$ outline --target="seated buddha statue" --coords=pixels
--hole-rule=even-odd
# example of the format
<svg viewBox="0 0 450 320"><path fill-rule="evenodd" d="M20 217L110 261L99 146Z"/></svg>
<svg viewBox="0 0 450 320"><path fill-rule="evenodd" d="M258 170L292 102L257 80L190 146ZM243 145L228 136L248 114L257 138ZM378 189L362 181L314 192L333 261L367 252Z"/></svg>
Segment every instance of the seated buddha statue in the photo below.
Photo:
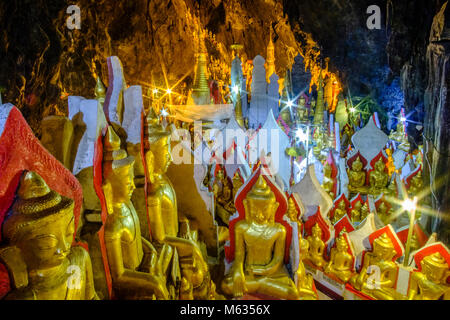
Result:
<svg viewBox="0 0 450 320"><path fill-rule="evenodd" d="M223 187L224 175L224 173L222 169L219 169L216 174L214 178L214 180L212 188L215 198L216 199L221 195Z"/></svg>
<svg viewBox="0 0 450 320"><path fill-rule="evenodd" d="M369 209L368 204L366 201L361 208L361 212L360 219L361 222L364 221L369 213Z"/></svg>
<svg viewBox="0 0 450 320"><path fill-rule="evenodd" d="M325 273L332 274L345 283L348 282L353 273L352 270L353 259L352 255L348 251L348 244L343 234L341 234L336 240L336 247L331 248L330 256L330 260L325 267Z"/></svg>
<svg viewBox="0 0 450 320"><path fill-rule="evenodd" d="M389 176L386 171L386 166L381 157L380 158L374 165L374 170L370 172L369 177L370 189L370 193L374 195L380 195L381 193L385 193L387 192L386 187L388 183L389 179Z"/></svg>
<svg viewBox="0 0 450 320"><path fill-rule="evenodd" d="M72 247L73 238L75 229L74 204L73 200L65 197L50 189L46 183L36 172L26 171L22 174L16 197L11 210L3 225L4 238L6 242L6 246L0 249L0 258L6 265L14 284L6 299L21 300L85 300L98 299L94 287L91 260L87 251L80 246Z"/></svg>
<svg viewBox="0 0 450 320"><path fill-rule="evenodd" d="M308 110L306 107L306 101L304 97L302 97L304 96L300 97L298 101L297 114L297 120L301 122L302 123L304 123L308 121Z"/></svg>
<svg viewBox="0 0 450 320"><path fill-rule="evenodd" d="M389 135L389 139L397 142L401 143L405 136L405 129L403 124L400 120L397 124L396 130L391 130L390 134Z"/></svg>
<svg viewBox="0 0 450 320"><path fill-rule="evenodd" d="M325 248L325 244L321 237L322 237L322 230L317 222L312 229L312 234L306 238L309 244L309 249L308 253L307 260L311 261L317 267L321 268L327 263L323 257Z"/></svg>
<svg viewBox="0 0 450 320"><path fill-rule="evenodd" d="M362 221L361 217L361 213L362 205L359 201L355 203L354 207L352 207L350 214L352 223L355 225L360 223Z"/></svg>
<svg viewBox="0 0 450 320"><path fill-rule="evenodd" d="M131 196L134 190L134 158L127 155L126 151L120 148L120 139L110 126L104 139L103 174L103 183L102 187L105 197L108 215L105 222L105 230L104 235L108 262L111 273L113 289L118 298L127 298L152 299L155 294L158 299L168 299L168 292L166 285L166 280L160 265L157 261L157 252L151 243L141 236L140 222L131 200Z"/></svg>
<svg viewBox="0 0 450 320"><path fill-rule="evenodd" d="M408 300L450 300L450 286L447 282L447 279L450 275L449 265L448 264L440 253L436 252L423 258L420 264L423 270L414 272L411 275L408 296Z"/></svg>
<svg viewBox="0 0 450 320"><path fill-rule="evenodd" d="M322 185L323 189L329 194L332 199L336 198L335 197L334 190L334 182L331 176L332 176L332 168L331 166L327 161L324 165L323 169L324 171L324 175Z"/></svg>
<svg viewBox="0 0 450 320"><path fill-rule="evenodd" d="M411 179L409 188L408 189L408 194L412 195L410 196L415 196L419 194L423 189L423 185L422 172L420 169L415 176Z"/></svg>
<svg viewBox="0 0 450 320"><path fill-rule="evenodd" d="M379 300L395 300L398 296L394 287L397 279L398 267L392 259L396 255L396 251L392 241L386 233L384 233L373 241L373 248L372 252L367 252L364 257L364 261L359 273L350 278L350 283L354 288Z"/></svg>
<svg viewBox="0 0 450 320"><path fill-rule="evenodd" d="M313 148L313 153L317 159L321 159L320 158L321 151L327 147L327 143L326 138L323 132L319 128L314 131L313 137L315 144L315 145Z"/></svg>
<svg viewBox="0 0 450 320"><path fill-rule="evenodd" d="M334 214L332 221L333 224L337 223L337 222L347 214L346 205L344 201L340 201L338 205L335 209Z"/></svg>
<svg viewBox="0 0 450 320"><path fill-rule="evenodd" d="M386 225L389 223L390 214L388 206L386 205L384 201L382 201L377 210L377 213L381 221Z"/></svg>
<svg viewBox="0 0 450 320"><path fill-rule="evenodd" d="M182 276L187 278L188 282L192 284L195 298L204 299L210 295L211 284L208 266L198 245L196 237L186 225L188 220L178 215L177 201L175 190L166 174L168 168L172 160L170 149L170 132L166 131L158 122L152 108L146 116L144 132L145 159L148 179L147 194L148 222L151 231L152 243L159 253L164 265L169 265L174 249L176 247L180 262ZM187 227L180 231L179 226L181 222Z"/></svg>
<svg viewBox="0 0 450 320"><path fill-rule="evenodd" d="M257 293L281 299L299 299L299 295L295 284L289 275L284 263L286 232L285 228L274 220L275 213L279 205L272 190L261 175L244 200L246 218L237 222L235 226L235 255L232 267L222 283L222 288L225 294L240 298L247 293Z"/></svg>
<svg viewBox="0 0 450 320"><path fill-rule="evenodd" d="M221 195L217 198L217 203L216 207L218 216L219 216L224 223L228 225L229 220L230 216L234 214L236 210L235 206L234 205L234 200L233 196L232 191L226 180L223 184L223 187Z"/></svg>
<svg viewBox="0 0 450 320"><path fill-rule="evenodd" d="M351 167L352 168L348 170L348 179L349 177L348 190L351 192L356 193L360 192L361 193L367 193L367 188L365 187L366 175L365 171L363 171L363 164L359 156L353 162Z"/></svg>
<svg viewBox="0 0 450 320"><path fill-rule="evenodd" d="M239 175L238 171L236 171L232 179L233 190L233 199L234 199L238 191L243 184L243 183Z"/></svg>
<svg viewBox="0 0 450 320"><path fill-rule="evenodd" d="M298 218L298 213L292 198L289 198L288 203L288 210L287 214L289 218L293 223L297 224L298 236L298 240L300 252L299 266L296 272L297 280L297 287L300 297L304 299L308 299L317 300L317 295L313 286L314 280L312 275L306 273L306 270L303 263L303 259L307 256L309 248L309 244L307 240L302 237L302 222Z"/></svg>

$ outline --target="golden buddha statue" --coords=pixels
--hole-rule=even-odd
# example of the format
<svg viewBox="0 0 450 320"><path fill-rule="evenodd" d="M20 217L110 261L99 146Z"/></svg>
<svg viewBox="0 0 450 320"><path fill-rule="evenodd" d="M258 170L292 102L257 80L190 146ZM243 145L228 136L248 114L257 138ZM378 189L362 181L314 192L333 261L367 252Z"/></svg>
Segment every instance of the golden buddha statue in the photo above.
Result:
<svg viewBox="0 0 450 320"><path fill-rule="evenodd" d="M408 192L411 196L415 196L419 194L423 189L423 185L422 172L420 169L415 176L411 179L409 189L408 187Z"/></svg>
<svg viewBox="0 0 450 320"><path fill-rule="evenodd" d="M381 221L386 225L387 225L390 217L390 212L388 207L384 201L383 200L377 209L377 213Z"/></svg>
<svg viewBox="0 0 450 320"><path fill-rule="evenodd" d="M323 257L325 248L325 244L321 237L323 232L317 222L312 229L312 234L306 238L309 244L309 249L308 253L307 260L311 261L317 267L321 268L327 263Z"/></svg>
<svg viewBox="0 0 450 320"><path fill-rule="evenodd" d="M322 132L319 128L314 131L313 138L316 144L313 148L313 153L316 157L316 158L320 159L320 155L322 150L326 148L327 143L326 138L323 132Z"/></svg>
<svg viewBox="0 0 450 320"><path fill-rule="evenodd" d="M211 284L208 266L198 245L195 232L190 230L188 220L178 215L176 193L166 173L172 159L170 151L170 132L164 130L157 120L152 109L146 117L146 123L144 132L145 142L145 159L148 179L147 194L148 219L153 243L165 265L169 265L175 247L179 256L182 276L186 278L193 288L193 294L195 298L205 299L211 292ZM184 230L180 230L179 225L180 221L185 226Z"/></svg>
<svg viewBox="0 0 450 320"><path fill-rule="evenodd" d="M232 179L233 191L233 199L234 199L238 191L243 184L243 183L239 175L238 171L236 171Z"/></svg>
<svg viewBox="0 0 450 320"><path fill-rule="evenodd" d="M126 151L120 148L120 139L111 127L110 126L104 139L103 176L103 183L102 187L105 197L108 214L105 224L105 241L109 266L111 272L113 289L119 298L129 298L152 299L155 294L158 299L165 299L169 298L165 276L160 263L157 262L157 252L151 243L141 236L140 222L131 200L131 196L134 190L134 158L127 155Z"/></svg>
<svg viewBox="0 0 450 320"><path fill-rule="evenodd" d="M351 210L350 214L352 223L355 225L360 223L362 221L361 217L361 213L362 205L360 201L356 202L354 206Z"/></svg>
<svg viewBox="0 0 450 320"><path fill-rule="evenodd" d="M380 158L374 165L374 170L370 172L369 177L370 189L370 193L374 195L378 195L382 193L387 192L386 187L388 183L389 179L389 175L386 172L386 166L381 157Z"/></svg>
<svg viewBox="0 0 450 320"><path fill-rule="evenodd" d="M359 156L353 162L351 167L352 168L348 170L348 176L349 180L348 189L351 192L356 193L360 192L362 193L366 193L368 189L364 187L366 180L366 174L364 170L363 172L363 164Z"/></svg>
<svg viewBox="0 0 450 320"><path fill-rule="evenodd" d="M386 194L391 197L393 198L397 198L398 194L397 187L397 182L395 178L395 176L390 183L387 189Z"/></svg>
<svg viewBox="0 0 450 320"><path fill-rule="evenodd" d="M289 275L284 263L286 232L285 228L274 220L275 213L279 205L272 190L261 175L244 200L244 206L246 214L246 219L238 221L235 226L235 257L230 271L222 283L222 288L225 294L240 297L247 293L258 293L282 299L298 299L299 295L295 284Z"/></svg>
<svg viewBox="0 0 450 320"><path fill-rule="evenodd" d="M361 210L360 220L361 222L364 221L369 213L369 209L368 204L369 203L365 202L362 207Z"/></svg>
<svg viewBox="0 0 450 320"><path fill-rule="evenodd" d="M323 189L329 194L332 199L336 198L335 197L334 191L334 182L331 176L332 174L332 169L331 165L327 162L325 162L323 169L324 171L324 175L322 185Z"/></svg>
<svg viewBox="0 0 450 320"><path fill-rule="evenodd" d="M336 240L336 247L332 248L330 254L330 260L325 267L325 272L333 275L345 283L347 283L352 275L353 274L352 269L353 259L352 255L348 251L349 247L347 241L342 233Z"/></svg>
<svg viewBox="0 0 450 320"><path fill-rule="evenodd" d="M212 188L215 198L216 199L221 195L223 187L224 173L222 169L219 169L216 174L214 180Z"/></svg>
<svg viewBox="0 0 450 320"><path fill-rule="evenodd" d="M302 96L301 96L298 101L297 114L297 118L300 122L304 123L308 121L308 110L306 107L306 101L304 97Z"/></svg>
<svg viewBox="0 0 450 320"><path fill-rule="evenodd" d="M75 230L74 201L61 195L50 189L43 179L36 173L26 170L21 177L16 199L13 204L11 213L6 219L3 225L4 238L7 245L0 250L0 258L6 265L14 284L6 299L23 300L83 300L98 299L94 287L91 260L87 251L80 246L71 247Z"/></svg>
<svg viewBox="0 0 450 320"><path fill-rule="evenodd" d="M297 281L297 287L299 294L302 299L308 299L315 300L317 299L317 295L313 288L314 279L313 279L312 275L306 273L306 270L303 263L303 259L307 256L309 248L309 244L307 240L302 237L302 222L298 219L299 214L294 203L293 198L289 198L288 203L288 210L287 214L289 218L292 222L297 224L298 236L298 240L300 252L300 256L299 265L296 273Z"/></svg>
<svg viewBox="0 0 450 320"><path fill-rule="evenodd" d="M342 218L347 214L346 205L344 201L340 201L338 205L335 209L334 214L332 221L333 224L335 224Z"/></svg>
<svg viewBox="0 0 450 320"><path fill-rule="evenodd" d="M408 294L408 300L450 300L450 286L447 282L447 279L450 275L449 265L438 251L435 253L427 256L422 259L421 264L422 269L420 272L416 271L411 274L410 283Z"/></svg>
<svg viewBox="0 0 450 320"><path fill-rule="evenodd" d="M394 287L397 279L398 267L392 259L396 254L395 248L392 241L386 233L384 233L373 241L373 251L365 253L363 265L359 273L350 278L350 282L354 288L379 300L395 300L398 296Z"/></svg>
<svg viewBox="0 0 450 320"><path fill-rule="evenodd" d="M402 142L405 136L405 129L403 124L400 120L397 124L396 130L391 130L390 134L389 135L389 139L400 143Z"/></svg>

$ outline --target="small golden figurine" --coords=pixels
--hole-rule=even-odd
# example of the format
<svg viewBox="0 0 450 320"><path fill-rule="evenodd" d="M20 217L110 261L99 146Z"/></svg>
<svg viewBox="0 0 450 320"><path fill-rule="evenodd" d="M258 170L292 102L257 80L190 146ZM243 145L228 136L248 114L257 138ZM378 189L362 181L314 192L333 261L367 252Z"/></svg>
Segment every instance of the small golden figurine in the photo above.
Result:
<svg viewBox="0 0 450 320"><path fill-rule="evenodd" d="M422 174L422 170L419 170L415 176L411 179L410 184L408 191L409 194L413 196L415 196L419 194L423 189L423 183Z"/></svg>
<svg viewBox="0 0 450 320"><path fill-rule="evenodd" d="M370 172L369 177L370 189L370 193L374 195L379 195L384 192L386 192L386 187L388 183L389 179L389 177L386 171L386 165L383 161L382 157L381 156L377 162L376 162L374 166L374 170Z"/></svg>
<svg viewBox="0 0 450 320"><path fill-rule="evenodd" d="M292 222L297 224L299 246L300 252L300 256L299 265L296 274L297 287L299 294L302 299L308 299L315 300L318 298L313 286L314 280L312 275L306 273L306 270L303 263L303 259L308 255L309 245L308 241L302 237L302 223L299 219L299 213L295 205L292 197L290 197L288 201L288 210L287 214L289 218Z"/></svg>
<svg viewBox="0 0 450 320"><path fill-rule="evenodd" d="M325 244L321 237L322 237L322 230L317 222L312 229L312 234L306 238L309 244L309 248L307 260L311 261L317 267L321 268L327 263L323 257L325 248Z"/></svg>
<svg viewBox="0 0 450 320"><path fill-rule="evenodd" d="M373 251L365 254L362 267L359 273L350 278L350 282L354 288L377 299L384 300L393 300L399 297L394 287L397 279L398 267L393 260L397 253L393 243L389 236L385 232L373 241Z"/></svg>
<svg viewBox="0 0 450 320"><path fill-rule="evenodd" d="M369 209L368 204L369 203L365 202L362 207L361 209L361 213L360 220L361 222L365 220L369 213Z"/></svg>
<svg viewBox="0 0 450 320"><path fill-rule="evenodd" d="M356 193L360 192L365 194L367 190L364 187L366 180L366 174L364 170L363 172L363 164L359 156L352 162L351 169L348 170L348 176L349 180L348 189L351 192Z"/></svg>
<svg viewBox="0 0 450 320"><path fill-rule="evenodd" d="M238 191L243 184L243 183L239 174L238 170L237 170L234 175L232 179L233 191L233 201Z"/></svg>
<svg viewBox="0 0 450 320"><path fill-rule="evenodd" d="M347 214L346 204L345 201L340 201L337 207L336 209L335 207L332 223L335 224L342 218Z"/></svg>
<svg viewBox="0 0 450 320"><path fill-rule="evenodd" d="M258 293L282 299L299 299L299 295L295 284L289 275L284 265L286 230L282 225L274 221L274 215L279 205L273 192L261 174L257 181L244 200L246 219L238 221L235 226L235 257L230 271L222 283L222 288L225 293L237 297L241 297L247 293Z"/></svg>
<svg viewBox="0 0 450 320"><path fill-rule="evenodd" d="M362 220L361 219L361 215L362 203L359 201L357 201L354 205L354 206L351 210L350 214L352 223L355 225L359 224Z"/></svg>
<svg viewBox="0 0 450 320"><path fill-rule="evenodd" d="M335 276L346 284L348 282L353 273L353 262L354 258L349 252L349 246L343 232L336 240L336 247L332 248L330 254L330 260L327 264L324 271Z"/></svg>
<svg viewBox="0 0 450 320"><path fill-rule="evenodd" d="M421 266L421 271L416 271L411 274L410 283L408 294L408 300L450 300L450 286L447 282L448 277L450 277L450 271L449 266L443 256L438 251L423 258L420 264Z"/></svg>
<svg viewBox="0 0 450 320"><path fill-rule="evenodd" d="M329 194L332 199L334 199L336 195L334 193L334 187L335 183L332 178L332 169L331 165L327 162L326 161L323 168L324 172L324 175L322 185L323 189Z"/></svg>
<svg viewBox="0 0 450 320"><path fill-rule="evenodd" d="M50 189L46 183L37 173L30 171L25 171L21 177L17 195L12 207L12 213L5 221L3 225L4 236L7 246L0 249L0 257L7 266L14 283L12 290L5 299L22 300L85 300L98 299L94 287L91 260L87 251L80 246L72 247L74 231L74 201L61 195Z"/></svg>

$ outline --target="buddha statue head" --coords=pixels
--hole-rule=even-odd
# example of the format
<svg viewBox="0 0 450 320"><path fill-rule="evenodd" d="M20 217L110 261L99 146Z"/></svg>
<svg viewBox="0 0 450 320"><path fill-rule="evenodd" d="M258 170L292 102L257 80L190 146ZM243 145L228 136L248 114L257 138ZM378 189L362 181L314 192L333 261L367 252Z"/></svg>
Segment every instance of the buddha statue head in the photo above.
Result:
<svg viewBox="0 0 450 320"><path fill-rule="evenodd" d="M386 166L384 162L381 157L380 157L375 164L374 167L376 171L384 173Z"/></svg>
<svg viewBox="0 0 450 320"><path fill-rule="evenodd" d="M223 181L224 177L224 174L223 169L219 169L217 172L215 177L217 182L222 181Z"/></svg>
<svg viewBox="0 0 450 320"><path fill-rule="evenodd" d="M345 201L340 201L338 205L338 208L341 210L346 211L346 205Z"/></svg>
<svg viewBox="0 0 450 320"><path fill-rule="evenodd" d="M159 123L159 121L152 107L147 114L144 129L144 148L146 152L145 158L147 162L147 167L151 167L154 174L165 174L172 161L170 142L170 132L164 129ZM150 152L153 155L146 155ZM148 162L152 159L152 163Z"/></svg>
<svg viewBox="0 0 450 320"><path fill-rule="evenodd" d="M386 204L384 203L386 202L381 202L381 203L378 208L378 210L379 214L386 215L388 212L388 208Z"/></svg>
<svg viewBox="0 0 450 320"><path fill-rule="evenodd" d="M449 266L443 256L438 252L427 256L422 259L421 264L422 269L422 273L424 273L428 280L433 282L437 284L445 283L447 277L450 276L449 270Z"/></svg>
<svg viewBox="0 0 450 320"><path fill-rule="evenodd" d="M383 233L382 235L377 238L373 241L373 253L375 257L379 260L383 260L386 261L390 260L394 257L396 253L395 248L392 241L387 234L388 233Z"/></svg>
<svg viewBox="0 0 450 320"><path fill-rule="evenodd" d="M3 225L3 232L5 240L9 245L14 246L19 249L28 270L42 270L56 267L62 264L67 255L69 254L75 230L73 208L74 210L74 201L61 195L50 189L46 183L37 173L30 171L25 171L21 177L17 195L10 212Z"/></svg>
<svg viewBox="0 0 450 320"><path fill-rule="evenodd" d="M336 247L339 252L347 252L348 248L348 244L343 234L343 232L341 232L341 233L337 239L336 240Z"/></svg>
<svg viewBox="0 0 450 320"><path fill-rule="evenodd" d="M135 188L134 179L134 172L133 168L134 164L134 156L128 156L126 151L120 148L120 139L111 126L109 126L104 140L103 147L103 189L107 203L111 201L119 203L129 202ZM108 205L108 211L112 208Z"/></svg>
<svg viewBox="0 0 450 320"><path fill-rule="evenodd" d="M312 236L316 238L320 238L321 239L322 234L322 230L317 222L312 228Z"/></svg>
<svg viewBox="0 0 450 320"><path fill-rule="evenodd" d="M362 203L359 201L357 201L352 209L355 210L360 211L362 207Z"/></svg>
<svg viewBox="0 0 450 320"><path fill-rule="evenodd" d="M352 170L358 172L362 170L363 166L363 164L359 156L353 161L352 166Z"/></svg>
<svg viewBox="0 0 450 320"><path fill-rule="evenodd" d="M273 192L267 184L266 180L264 179L263 175L260 175L257 181L250 191L246 196L244 203L245 211L250 221L260 224L270 223L274 222L275 213L278 208L279 204L276 200L275 196Z"/></svg>

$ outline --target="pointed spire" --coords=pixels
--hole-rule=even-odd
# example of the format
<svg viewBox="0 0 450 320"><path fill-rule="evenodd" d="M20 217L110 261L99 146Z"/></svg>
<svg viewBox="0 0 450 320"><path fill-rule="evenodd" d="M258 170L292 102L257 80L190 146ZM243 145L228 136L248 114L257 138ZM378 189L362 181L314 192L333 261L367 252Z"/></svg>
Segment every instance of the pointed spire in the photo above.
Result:
<svg viewBox="0 0 450 320"><path fill-rule="evenodd" d="M205 42L205 38L202 32L199 36L200 40L199 47L199 51L197 55L196 67L194 83L193 89L191 95L196 105L203 105L210 104L210 94L207 77L207 59L208 53L206 49Z"/></svg>
<svg viewBox="0 0 450 320"><path fill-rule="evenodd" d="M105 100L106 94L106 90L99 76L97 76L96 83L95 92L95 96L96 98L100 103L103 107L103 104Z"/></svg>
<svg viewBox="0 0 450 320"><path fill-rule="evenodd" d="M318 83L318 92L315 110L314 119L314 124L322 124L324 120L324 113L325 109L324 100L323 79L322 74L322 70L320 70L319 78Z"/></svg>

